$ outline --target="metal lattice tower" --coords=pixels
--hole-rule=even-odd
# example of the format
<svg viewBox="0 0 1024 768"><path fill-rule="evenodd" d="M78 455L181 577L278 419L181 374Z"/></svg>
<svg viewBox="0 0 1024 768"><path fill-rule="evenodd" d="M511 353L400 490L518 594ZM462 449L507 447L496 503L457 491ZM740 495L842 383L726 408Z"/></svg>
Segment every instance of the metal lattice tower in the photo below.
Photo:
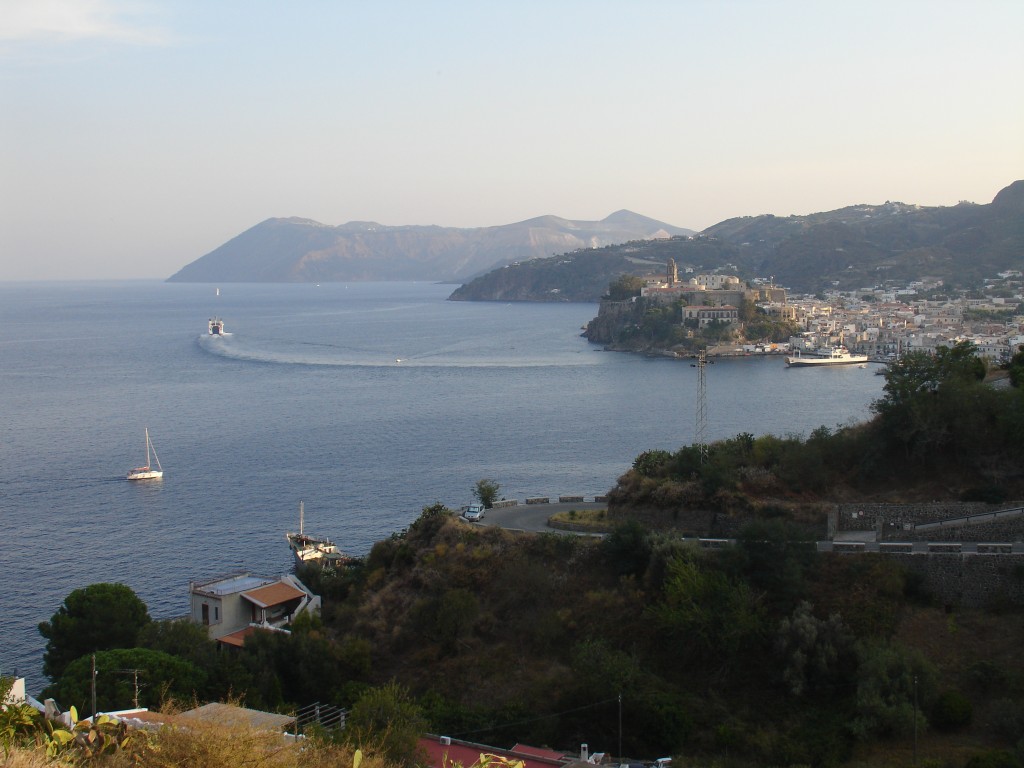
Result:
<svg viewBox="0 0 1024 768"><path fill-rule="evenodd" d="M707 430L706 376L706 370L707 360L706 349L702 349L698 354L695 366L698 372L698 386L696 410L695 443L700 452L700 464L706 464L708 457L708 449L706 436Z"/></svg>

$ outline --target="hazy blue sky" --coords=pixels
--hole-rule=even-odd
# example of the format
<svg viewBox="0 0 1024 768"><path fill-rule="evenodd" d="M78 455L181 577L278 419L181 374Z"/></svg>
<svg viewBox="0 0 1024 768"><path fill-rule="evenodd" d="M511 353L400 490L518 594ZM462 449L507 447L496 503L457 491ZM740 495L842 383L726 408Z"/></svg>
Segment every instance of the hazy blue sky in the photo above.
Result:
<svg viewBox="0 0 1024 768"><path fill-rule="evenodd" d="M269 216L303 216L331 225L353 220L469 227L503 224L545 214L593 221L622 208L699 230L731 216L804 213L887 199L947 206L964 199L984 203L1024 172L1024 4L1021 0L736 2L638 0L261 2L257 0L0 0L0 279L163 278Z"/></svg>

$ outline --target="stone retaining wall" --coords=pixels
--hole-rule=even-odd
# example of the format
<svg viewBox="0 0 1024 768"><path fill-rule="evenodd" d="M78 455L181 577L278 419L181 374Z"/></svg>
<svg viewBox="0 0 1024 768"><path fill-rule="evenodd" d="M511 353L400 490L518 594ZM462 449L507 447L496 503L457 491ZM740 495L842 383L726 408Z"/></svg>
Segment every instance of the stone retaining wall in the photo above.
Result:
<svg viewBox="0 0 1024 768"><path fill-rule="evenodd" d="M547 496L543 497L528 497L522 502L514 499L497 501L492 504L492 508L502 508L516 506L522 503L529 505L557 503L607 503L607 495L596 495L592 497L592 502L587 500L586 495L559 495L556 502L552 502L552 497Z"/></svg>
<svg viewBox="0 0 1024 768"><path fill-rule="evenodd" d="M924 589L943 604L994 607L1005 605L1024 605L1024 554L942 554L932 553L921 555L900 553L887 555L896 559L911 572L922 577Z"/></svg>
<svg viewBox="0 0 1024 768"><path fill-rule="evenodd" d="M978 502L941 502L906 504L838 504L830 515L830 532L843 531L877 531L880 540L884 540L1009 541L1024 540L1024 516L985 523L915 532L915 525L993 512L1021 506L1019 501L995 505Z"/></svg>

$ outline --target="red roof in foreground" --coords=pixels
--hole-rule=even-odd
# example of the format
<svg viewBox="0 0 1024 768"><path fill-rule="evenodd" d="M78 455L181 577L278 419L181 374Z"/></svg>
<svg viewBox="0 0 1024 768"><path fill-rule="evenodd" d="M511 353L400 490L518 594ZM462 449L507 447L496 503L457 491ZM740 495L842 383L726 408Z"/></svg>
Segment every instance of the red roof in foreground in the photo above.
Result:
<svg viewBox="0 0 1024 768"><path fill-rule="evenodd" d="M284 582L278 582L243 592L242 596L262 608L274 606L305 597L305 593Z"/></svg>
<svg viewBox="0 0 1024 768"><path fill-rule="evenodd" d="M523 761L526 768L550 768L564 765L565 761L562 753L517 744L513 749L509 750L452 739L450 744L441 744L439 736L426 736L420 738L419 743L429 756L427 764L433 768L451 768L453 762L468 768L477 762L484 753Z"/></svg>
<svg viewBox="0 0 1024 768"><path fill-rule="evenodd" d="M567 757L564 752L552 750L544 748L530 746L517 743L509 750L516 755L528 755L560 763L565 761Z"/></svg>
<svg viewBox="0 0 1024 768"><path fill-rule="evenodd" d="M258 629L252 626L248 626L244 628L223 636L218 639L221 643L232 646L239 647L243 646L246 638Z"/></svg>

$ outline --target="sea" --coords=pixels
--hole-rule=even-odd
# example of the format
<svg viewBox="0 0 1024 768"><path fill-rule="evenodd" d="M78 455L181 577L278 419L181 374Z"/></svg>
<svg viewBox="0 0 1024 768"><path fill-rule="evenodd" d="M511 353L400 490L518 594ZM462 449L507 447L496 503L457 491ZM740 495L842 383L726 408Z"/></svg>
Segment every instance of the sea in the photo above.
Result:
<svg viewBox="0 0 1024 768"><path fill-rule="evenodd" d="M0 674L23 676L34 695L46 685L38 623L49 619L72 590L100 582L124 582L140 596L155 619L187 615L189 582L240 571L273 577L292 569L285 533L298 529L300 501L305 507L305 531L330 538L357 556L414 521L423 507L439 501L455 509L471 501L476 481L493 478L504 498L604 494L643 450L677 448L695 442L699 371L688 361L606 351L580 337L598 305L586 303L447 302L454 286L434 283L186 284L149 281L0 283L0 574ZM779 356L720 358L705 369L708 440L741 433L796 435L866 420L885 380L870 368L787 369ZM164 472L162 480L128 482L125 472L144 463L147 428ZM224 319L226 335L207 334L210 317Z"/></svg>

